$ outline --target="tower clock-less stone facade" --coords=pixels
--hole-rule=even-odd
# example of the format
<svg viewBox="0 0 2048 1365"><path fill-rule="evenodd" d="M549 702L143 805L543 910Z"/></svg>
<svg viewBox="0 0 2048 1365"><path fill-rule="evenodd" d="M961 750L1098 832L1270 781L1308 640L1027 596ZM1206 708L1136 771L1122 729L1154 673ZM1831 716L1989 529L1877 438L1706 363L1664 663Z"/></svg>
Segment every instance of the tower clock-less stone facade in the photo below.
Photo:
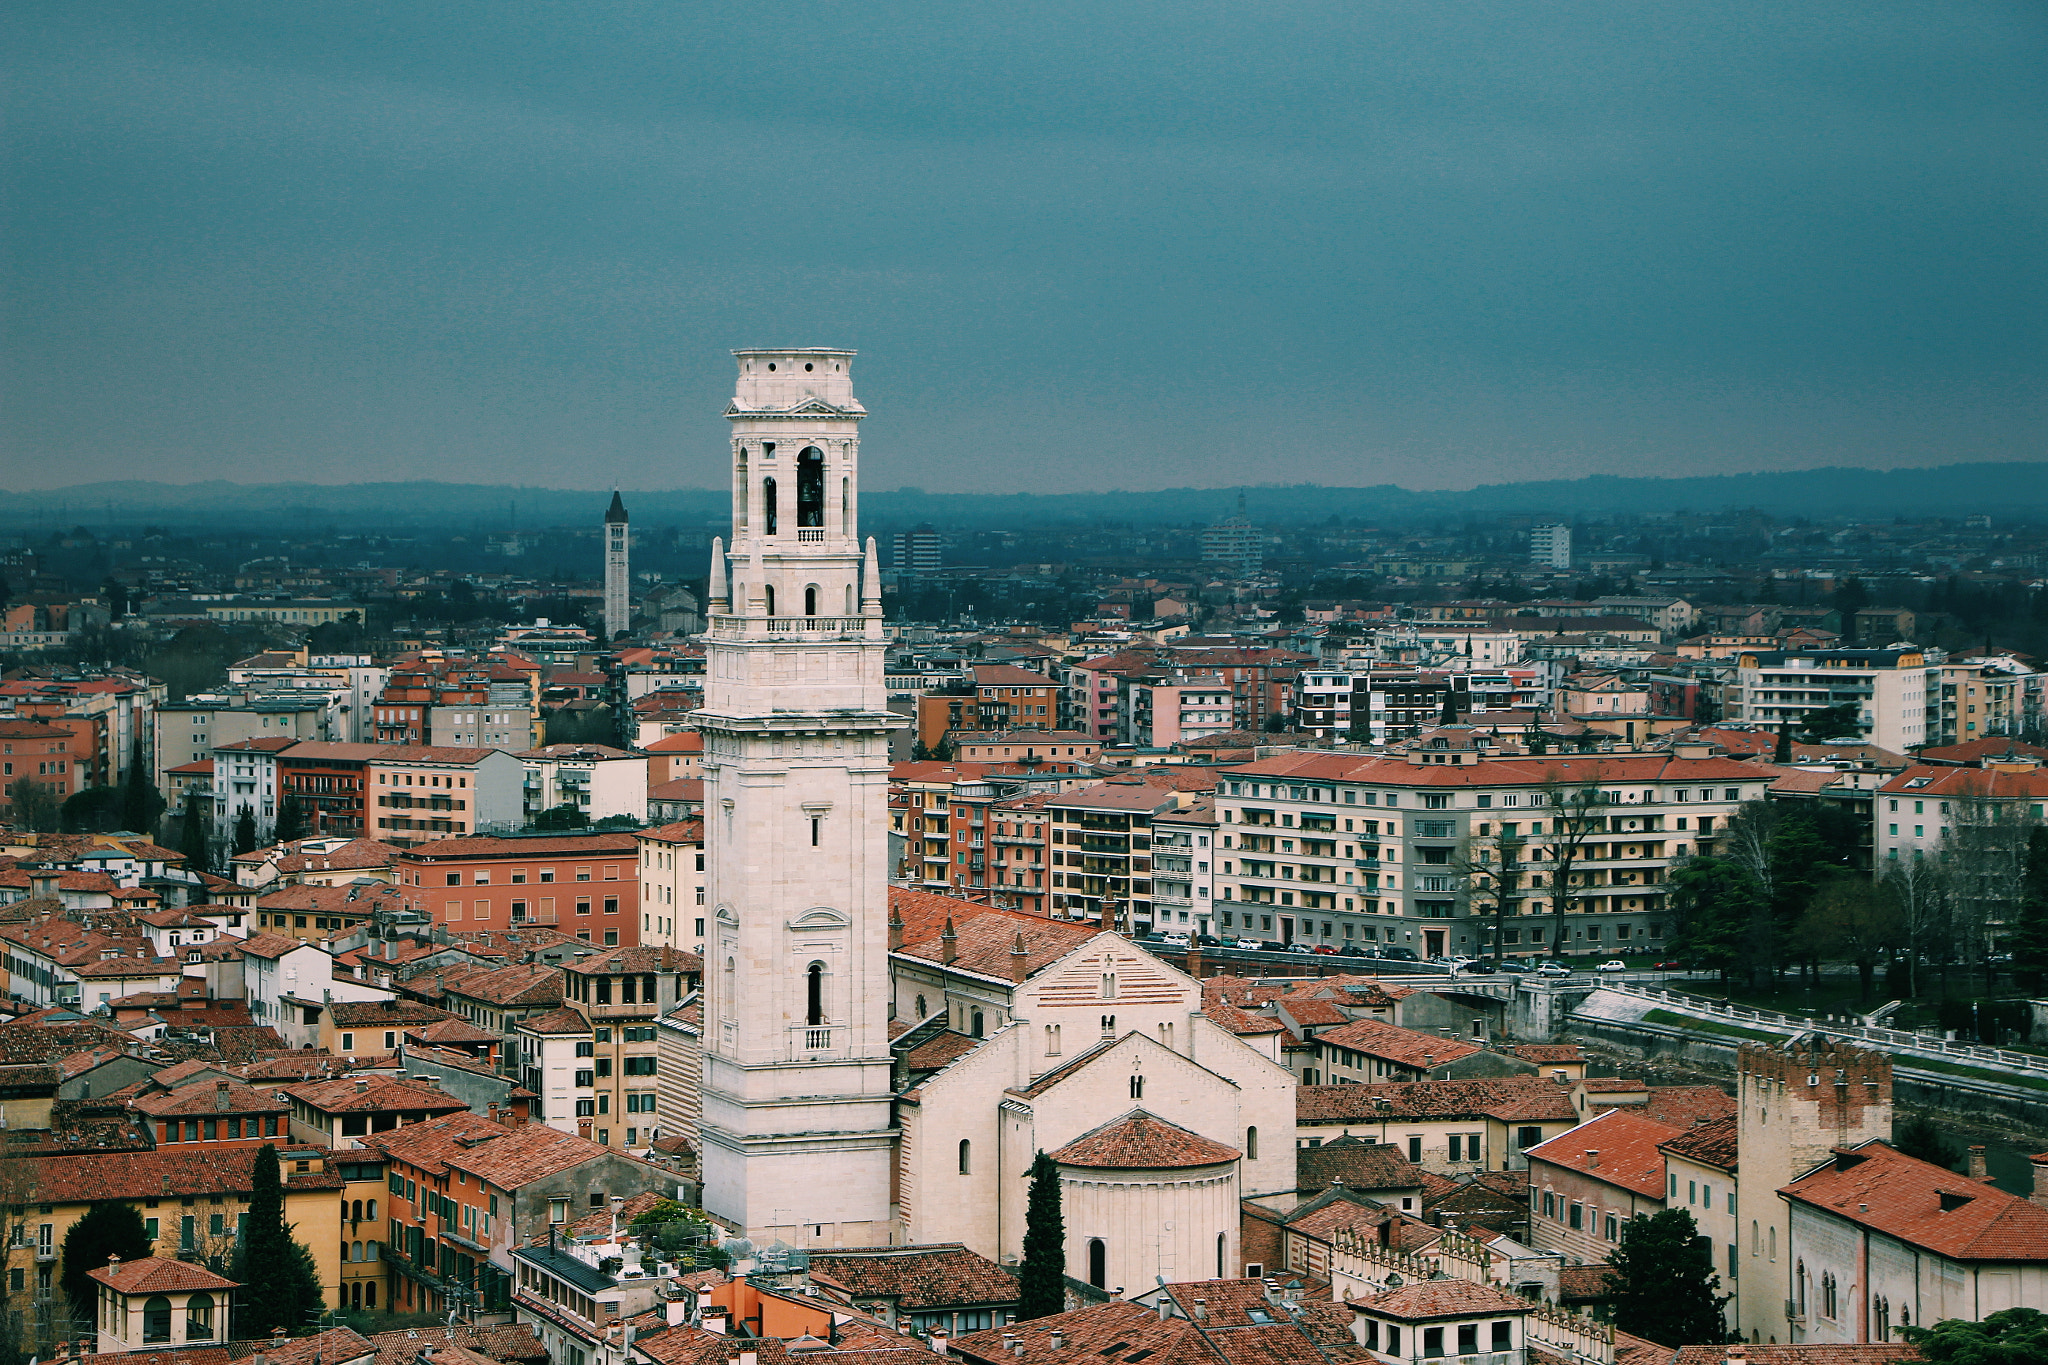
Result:
<svg viewBox="0 0 2048 1365"><path fill-rule="evenodd" d="M704 707L696 717L704 738L706 890L714 921L706 940L702 1140L705 1208L762 1244L778 1239L799 1246L872 1245L895 1241L890 1177L894 1143L888 1037L887 738L900 721L886 710L880 592L874 545L857 537L858 424L865 413L851 391L851 350L737 350L738 383L731 405L732 544L713 543L709 594Z"/></svg>

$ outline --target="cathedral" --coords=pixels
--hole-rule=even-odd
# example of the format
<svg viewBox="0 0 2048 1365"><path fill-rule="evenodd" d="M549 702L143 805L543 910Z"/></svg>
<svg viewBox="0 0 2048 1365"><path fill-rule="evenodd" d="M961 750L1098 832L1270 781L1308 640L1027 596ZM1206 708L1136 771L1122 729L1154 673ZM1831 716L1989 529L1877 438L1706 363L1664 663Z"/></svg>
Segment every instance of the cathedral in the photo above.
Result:
<svg viewBox="0 0 2048 1365"><path fill-rule="evenodd" d="M1268 1037L1243 1039L1205 1016L1199 983L1113 933L889 886L888 733L903 721L886 708L881 591L874 539L858 537L858 426L866 411L854 397L848 349L739 350L731 422L732 538L713 544L707 607L703 769L707 904L699 1135L706 1212L761 1244L842 1247L957 1241L1002 1262L1020 1255L1029 1164L1048 1151L1061 1171L1069 1275L1109 1289L1239 1273L1239 1198L1294 1190L1294 1084Z"/></svg>

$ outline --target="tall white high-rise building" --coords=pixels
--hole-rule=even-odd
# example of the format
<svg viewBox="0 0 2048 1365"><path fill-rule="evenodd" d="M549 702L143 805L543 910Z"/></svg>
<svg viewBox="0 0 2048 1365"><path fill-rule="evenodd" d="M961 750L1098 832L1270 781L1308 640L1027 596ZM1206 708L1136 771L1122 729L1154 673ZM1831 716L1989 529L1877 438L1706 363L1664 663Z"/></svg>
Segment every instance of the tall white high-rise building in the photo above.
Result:
<svg viewBox="0 0 2048 1365"><path fill-rule="evenodd" d="M1564 523L1533 526L1530 531L1529 549L1531 565L1556 569L1569 569L1572 563L1572 528Z"/></svg>
<svg viewBox="0 0 2048 1365"><path fill-rule="evenodd" d="M604 631L607 643L629 628L631 619L628 516L619 493L616 489L605 517Z"/></svg>
<svg viewBox="0 0 2048 1365"><path fill-rule="evenodd" d="M858 403L849 381L853 351L828 349L736 350L739 374L732 404L733 537L730 547L714 542L710 571L705 698L696 720L704 736L706 888L712 923L706 939L702 1136L705 1209L757 1240L812 1246L887 1244L895 1239L890 1175L895 1147L889 1042L888 732L902 722L886 709L880 582L874 543L857 537Z"/></svg>

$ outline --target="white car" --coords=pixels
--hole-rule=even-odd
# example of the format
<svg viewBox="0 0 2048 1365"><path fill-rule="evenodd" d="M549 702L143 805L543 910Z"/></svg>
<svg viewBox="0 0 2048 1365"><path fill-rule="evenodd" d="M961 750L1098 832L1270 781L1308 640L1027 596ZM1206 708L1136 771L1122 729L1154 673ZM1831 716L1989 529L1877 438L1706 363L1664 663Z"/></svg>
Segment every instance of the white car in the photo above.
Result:
<svg viewBox="0 0 2048 1365"><path fill-rule="evenodd" d="M1572 974L1570 968L1554 961L1547 961L1537 967L1534 974L1539 976L1552 977L1567 977Z"/></svg>
<svg viewBox="0 0 2048 1365"><path fill-rule="evenodd" d="M1184 948L1190 946L1190 939L1187 934L1174 932L1170 932L1159 935L1159 941L1167 945Z"/></svg>
<svg viewBox="0 0 2048 1365"><path fill-rule="evenodd" d="M1602 973L1619 973L1628 970L1626 963L1619 959L1607 961L1599 965L1596 970Z"/></svg>
<svg viewBox="0 0 2048 1365"><path fill-rule="evenodd" d="M1232 945L1239 950L1259 950L1263 948L1263 941L1251 938L1237 938Z"/></svg>

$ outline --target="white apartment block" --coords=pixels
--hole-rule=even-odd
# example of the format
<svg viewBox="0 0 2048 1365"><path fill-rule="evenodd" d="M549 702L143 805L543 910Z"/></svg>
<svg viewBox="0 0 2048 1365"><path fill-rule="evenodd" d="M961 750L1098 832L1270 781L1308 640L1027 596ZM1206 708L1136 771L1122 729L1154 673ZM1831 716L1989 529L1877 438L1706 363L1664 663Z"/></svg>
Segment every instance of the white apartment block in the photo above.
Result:
<svg viewBox="0 0 2048 1365"><path fill-rule="evenodd" d="M1558 822L1549 798L1591 789L1601 793L1589 829L1581 834L1562 932L1566 953L1607 954L1655 947L1665 935L1665 883L1674 862L1705 852L1744 802L1763 798L1770 774L1691 744L1667 754L1492 758L1424 745L1395 759L1340 753L1291 753L1228 769L1214 799L1218 817L1212 902L1216 934L1325 945L1396 946L1425 958L1490 950L1502 843L1512 850L1514 865L1501 947L1507 955L1549 955L1554 943Z"/></svg>
<svg viewBox="0 0 2048 1365"><path fill-rule="evenodd" d="M1152 823L1153 923L1157 932L1214 933L1213 897L1217 819L1214 801L1202 796L1189 805L1155 816Z"/></svg>
<svg viewBox="0 0 2048 1365"><path fill-rule="evenodd" d="M1572 564L1572 532L1569 525L1559 524L1532 526L1529 539L1530 561L1534 566L1557 569L1569 569Z"/></svg>
<svg viewBox="0 0 2048 1365"><path fill-rule="evenodd" d="M522 751L517 755L525 769L524 810L529 821L542 812L568 805L587 815L592 822L621 815L639 822L646 819L648 770L646 757L608 746L589 744L560 744Z"/></svg>
<svg viewBox="0 0 2048 1365"><path fill-rule="evenodd" d="M1900 754L1928 742L1927 720L1930 697L1938 697L1938 669L1929 665L1920 650L1843 650L1803 652L1755 651L1738 654L1732 682L1722 687L1725 718L1773 729L1798 724L1807 713L1842 705L1855 705L1859 710L1861 739Z"/></svg>
<svg viewBox="0 0 2048 1365"><path fill-rule="evenodd" d="M2048 807L2048 769L2023 758L2012 762L1993 762L1984 767L1914 766L1894 775L1878 789L1873 806L1874 857L1880 874L1902 863L1940 859L1943 845L1961 820L1986 820L1996 810L2025 824L2040 824Z"/></svg>

